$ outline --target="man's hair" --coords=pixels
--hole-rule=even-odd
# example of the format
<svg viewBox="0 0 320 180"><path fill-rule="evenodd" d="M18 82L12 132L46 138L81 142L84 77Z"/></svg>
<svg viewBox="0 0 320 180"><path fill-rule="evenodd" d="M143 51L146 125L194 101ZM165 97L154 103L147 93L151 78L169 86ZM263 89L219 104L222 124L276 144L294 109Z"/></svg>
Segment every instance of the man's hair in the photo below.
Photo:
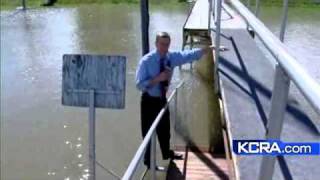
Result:
<svg viewBox="0 0 320 180"><path fill-rule="evenodd" d="M167 39L171 40L170 35L166 32L158 32L156 36L156 42L158 42L159 38L169 38Z"/></svg>

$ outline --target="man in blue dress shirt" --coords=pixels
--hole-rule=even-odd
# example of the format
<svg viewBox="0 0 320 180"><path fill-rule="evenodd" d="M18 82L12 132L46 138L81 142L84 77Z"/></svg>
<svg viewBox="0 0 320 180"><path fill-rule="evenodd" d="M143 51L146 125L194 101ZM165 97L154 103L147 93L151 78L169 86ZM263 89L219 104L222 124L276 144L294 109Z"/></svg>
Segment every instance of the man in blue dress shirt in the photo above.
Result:
<svg viewBox="0 0 320 180"><path fill-rule="evenodd" d="M169 51L170 41L170 37L168 33L164 32L161 32L156 35L156 49L143 56L139 62L136 73L136 85L139 90L142 91L141 106L141 120L142 136L145 137L150 127L160 111L165 105L167 101L166 98L166 94L174 67L200 59L202 55L214 49L214 46L203 48L199 48L191 50L187 50L178 52L172 51L174 52ZM156 129L163 159L182 159L182 156L174 153L174 151L170 150L170 119L169 110L167 109L159 123L157 129ZM145 154L144 161L145 164L149 169L150 165L150 144L149 144Z"/></svg>

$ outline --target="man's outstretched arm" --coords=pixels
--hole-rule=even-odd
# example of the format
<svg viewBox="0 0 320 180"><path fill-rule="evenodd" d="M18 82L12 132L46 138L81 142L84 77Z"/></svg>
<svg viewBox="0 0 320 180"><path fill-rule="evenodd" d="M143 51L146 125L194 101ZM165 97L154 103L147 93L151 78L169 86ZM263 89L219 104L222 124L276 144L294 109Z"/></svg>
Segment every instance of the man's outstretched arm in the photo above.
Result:
<svg viewBox="0 0 320 180"><path fill-rule="evenodd" d="M170 54L170 58L172 67L178 66L186 63L190 63L193 61L198 60L205 54L216 49L217 48L213 45L210 46L202 48L198 48L191 50L186 50L177 52L173 52ZM222 51L228 50L228 49L222 46L220 46L219 50Z"/></svg>

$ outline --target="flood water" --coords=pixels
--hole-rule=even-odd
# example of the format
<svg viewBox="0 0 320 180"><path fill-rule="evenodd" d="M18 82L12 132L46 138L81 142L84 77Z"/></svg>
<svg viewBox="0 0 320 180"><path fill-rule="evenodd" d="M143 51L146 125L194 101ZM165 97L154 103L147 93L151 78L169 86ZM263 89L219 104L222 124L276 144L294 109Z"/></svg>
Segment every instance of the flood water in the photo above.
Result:
<svg viewBox="0 0 320 180"><path fill-rule="evenodd" d="M320 17L320 8L290 8L288 12L288 22L284 42L287 46L290 52L295 56L298 61L309 73L313 78L317 79L317 82L320 82L320 50L319 52L320 44L320 21L318 20ZM280 28L282 17L282 8L276 7L262 7L260 17L267 27L279 37Z"/></svg>
<svg viewBox="0 0 320 180"><path fill-rule="evenodd" d="M61 106L62 55L73 53L104 54L118 54L127 56L126 109L119 110L98 109L96 117L96 147L97 159L105 168L110 169L121 177L141 142L140 125L140 93L136 90L134 80L136 64L141 54L140 20L139 7L135 5L91 5L74 8L59 8L35 10L30 10L24 13L1 12L1 179L6 180L29 179L35 180L52 179L78 179L86 177L88 168L87 148L88 122L88 110L84 108ZM208 129L208 120L217 116L216 104L213 99L209 66L205 63L197 65L196 69L193 74L187 71L180 72L176 71L173 81L175 85L181 78L186 80L185 93L178 96L184 106L180 110L183 115L179 124L187 129L183 134L190 137L199 144L205 146L219 140L207 140L209 135L219 135L219 125L212 123ZM320 30L320 13L319 9L308 9L294 8L290 13L286 42L294 55L300 57L299 61L319 82L320 78L319 58ZM181 6L151 8L150 36L151 48L153 48L153 38L157 31L168 31L172 37L171 49L180 50L182 42L182 28L188 12L188 6L181 4ZM261 9L261 18L277 34L280 20L280 8L268 8ZM97 179L115 179L108 173L97 166ZM196 73L200 69L203 73Z"/></svg>

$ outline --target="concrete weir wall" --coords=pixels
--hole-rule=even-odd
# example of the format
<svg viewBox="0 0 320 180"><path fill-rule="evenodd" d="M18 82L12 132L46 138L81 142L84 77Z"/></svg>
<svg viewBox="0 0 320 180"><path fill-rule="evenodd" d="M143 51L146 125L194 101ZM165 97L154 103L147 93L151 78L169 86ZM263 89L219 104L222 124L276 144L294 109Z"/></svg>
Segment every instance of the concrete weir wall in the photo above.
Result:
<svg viewBox="0 0 320 180"><path fill-rule="evenodd" d="M191 69L189 64L183 66L182 70L180 72L180 79L184 79L185 83L184 85L178 94L178 111L179 116L176 125L177 136L176 140L177 147L182 146L187 142L191 146L195 147L202 151L211 151L219 153L223 150L222 132L221 127L220 113L218 101L218 98L214 92L213 81L213 70L212 53L204 55L199 61L193 63L193 69Z"/></svg>

